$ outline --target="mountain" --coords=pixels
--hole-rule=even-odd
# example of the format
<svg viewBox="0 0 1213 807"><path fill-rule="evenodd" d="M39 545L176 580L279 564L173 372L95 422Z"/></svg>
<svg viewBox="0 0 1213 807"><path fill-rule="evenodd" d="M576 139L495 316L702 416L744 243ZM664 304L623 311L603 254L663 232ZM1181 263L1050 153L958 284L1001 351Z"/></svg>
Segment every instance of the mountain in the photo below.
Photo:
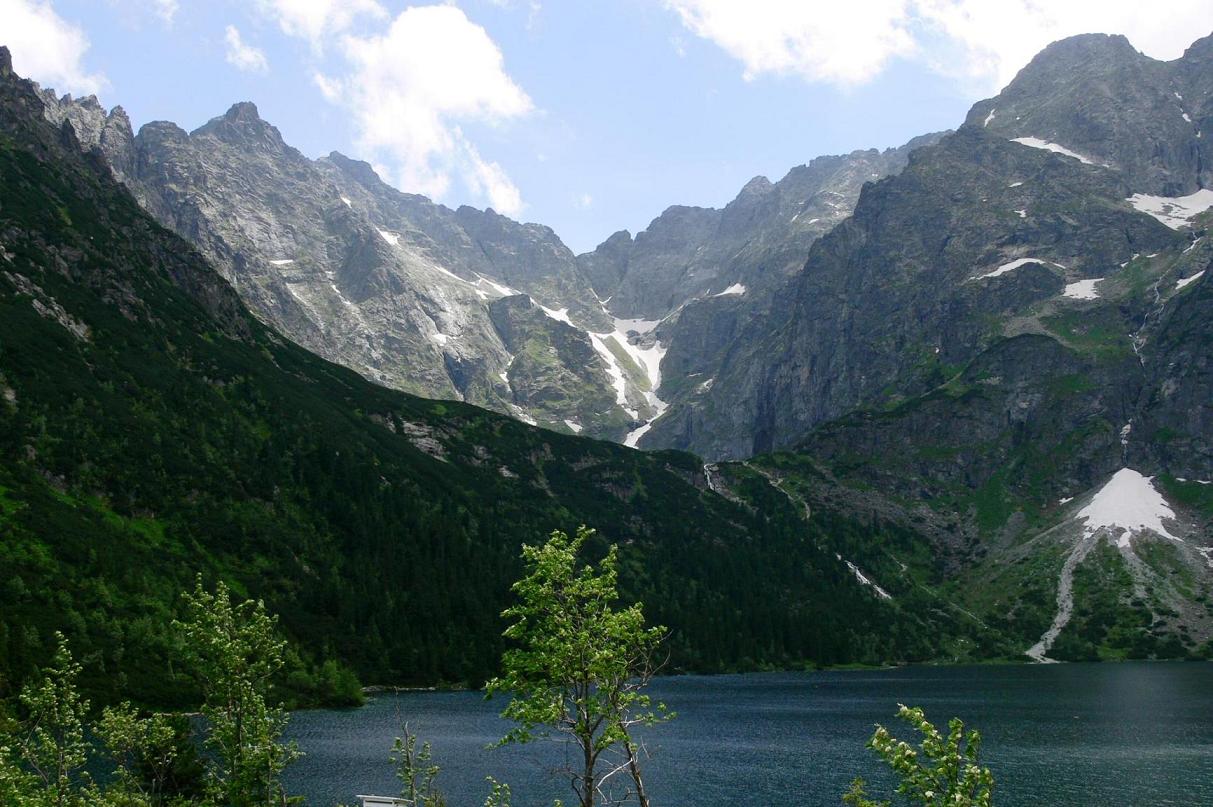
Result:
<svg viewBox="0 0 1213 807"><path fill-rule="evenodd" d="M977 103L961 130L911 154L908 169L865 188L853 216L813 245L803 270L779 293L770 312L732 339L716 381L699 399L671 407L653 426L641 445L685 447L712 456L740 456L797 444L812 428L860 408L883 407L929 392L1000 341L1031 332L1077 347L1093 348L1089 327L1097 320L1118 333L1121 346L1129 350L1153 328L1159 308L1151 288L1164 276L1182 277L1202 253L1185 253L1193 238L1187 216L1208 207L1213 191L1201 190L1204 142L1198 116L1189 125L1173 107L1174 122L1158 123L1156 101L1165 86L1174 108L1176 91L1199 117L1211 100L1193 76L1205 45L1198 42L1176 63L1154 62L1115 37L1083 36L1049 46L997 98ZM1181 139L1148 157L1137 154L1136 146L1166 135Z"/></svg>
<svg viewBox="0 0 1213 807"><path fill-rule="evenodd" d="M627 596L644 599L649 620L670 626L673 669L718 670L807 663L872 662L997 654L1010 649L956 616L920 606L938 595L894 580L877 592L843 551L885 533L923 558L929 554L914 532L828 510L807 522L801 506L748 466L718 470L683 452L646 452L540 429L468 404L428 400L385 388L303 349L258 320L205 254L151 219L98 153L81 149L74 125L52 126L34 87L13 73L7 50L0 49L0 568L0 696L11 695L64 630L89 671L86 687L102 701L126 696L153 703L189 701L189 683L172 672L170 618L194 575L226 579L240 595L264 598L290 640L288 687L304 699L338 698L349 682L336 663L375 683L477 681L494 672L502 647L500 614L519 571L519 545L585 522L600 528L599 553L608 541L621 546L621 584ZM513 294L492 303L505 334L534 315L534 303ZM584 361L568 331L553 327L546 332L556 348Z"/></svg>
<svg viewBox="0 0 1213 807"><path fill-rule="evenodd" d="M1213 314L1213 191L1205 186L1211 37L1167 64L1148 59L1118 37L1082 36L1050 45L999 96L976 103L961 128L892 150L818 159L774 183L757 177L723 210L671 207L640 234L617 233L588 255L572 256L547 229L464 207L453 211L385 186L368 166L339 156L303 159L245 104L191 134L153 123L133 137L121 111L12 83L9 118L25 127L5 141L4 255L27 262L5 275L0 385L12 413L2 512L19 528L9 637L38 626L13 663L18 676L52 624L69 624L114 665L113 647L162 659L161 637L141 635L135 613L164 613L183 569L202 568L264 596L283 613L306 673L337 657L374 680L477 679L499 651L496 619L520 541L584 520L625 548L625 588L674 630L680 668L726 669L814 660L1203 657L1213 656L1213 377L1208 325ZM434 384L414 392L458 397L551 427L539 430L461 402L425 400L383 387ZM120 557L174 556L122 575L89 549L114 545ZM80 598L37 599L58 577L83 582ZM274 329L360 372L345 372L278 336ZM639 452L574 436L578 432L659 450ZM68 527L48 543L46 524Z"/></svg>
<svg viewBox="0 0 1213 807"><path fill-rule="evenodd" d="M803 269L775 297L773 306L729 341L721 369L699 398L675 403L651 428L640 445L680 447L717 457L743 457L784 448L830 474L830 483L812 482L813 496L850 502L931 534L950 571L948 593L971 613L1042 655L1073 659L1206 653L1213 633L1209 610L1213 501L1210 497L1209 308L1213 191L1206 188L1205 127L1209 125L1208 38L1171 63L1151 61L1118 37L1082 36L1047 47L997 98L977 103L960 130L912 153L904 171L864 188L853 215L813 244ZM1100 520L1108 499L1130 501L1129 511Z"/></svg>
<svg viewBox="0 0 1213 807"><path fill-rule="evenodd" d="M617 235L593 253L576 257L549 228L466 207L452 210L387 186L370 166L337 153L312 161L290 147L250 102L238 104L190 134L171 123L150 123L135 134L120 106L108 112L92 97L77 99L42 90L47 116L55 125L70 123L84 147L102 154L116 176L162 224L194 243L216 265L258 317L298 343L385 386L436 398L464 400L557 430L633 443L684 387L693 390L733 328L713 321L737 322L803 262L809 244L850 212L863 182L899 170L915 143L881 153L873 150L815 160L774 185L758 177L725 210L671 208L634 240ZM507 317L506 312L525 310L533 316Z"/></svg>

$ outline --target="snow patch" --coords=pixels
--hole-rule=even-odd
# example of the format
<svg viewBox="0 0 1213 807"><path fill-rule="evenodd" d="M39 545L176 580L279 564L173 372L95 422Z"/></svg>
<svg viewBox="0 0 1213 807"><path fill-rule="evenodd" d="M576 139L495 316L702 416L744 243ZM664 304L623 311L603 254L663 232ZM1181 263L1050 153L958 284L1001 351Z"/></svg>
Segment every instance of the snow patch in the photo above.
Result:
<svg viewBox="0 0 1213 807"><path fill-rule="evenodd" d="M513 296L521 294L518 290L509 287L492 280L477 273L477 277L476 286L486 285L502 297Z"/></svg>
<svg viewBox="0 0 1213 807"><path fill-rule="evenodd" d="M1039 138L1031 137L1022 137L1018 138L1012 138L1012 141L1023 145L1038 149L1045 150L1075 159L1085 164L1092 165L1100 165L1104 167L1109 167L1102 163L1099 163L1087 157L1062 146Z"/></svg>
<svg viewBox="0 0 1213 807"><path fill-rule="evenodd" d="M624 443L625 447L637 448L639 439L651 429L653 421L651 419L636 429L628 433L625 438Z"/></svg>
<svg viewBox="0 0 1213 807"><path fill-rule="evenodd" d="M1180 279L1176 283L1176 289L1178 290L1182 289L1201 278L1205 272L1205 270L1201 270L1201 271L1187 278Z"/></svg>
<svg viewBox="0 0 1213 807"><path fill-rule="evenodd" d="M1202 189L1183 197L1165 197L1142 194L1135 194L1125 200L1137 210L1155 218L1172 229L1179 229L1190 224L1191 219L1213 206L1213 189Z"/></svg>
<svg viewBox="0 0 1213 807"><path fill-rule="evenodd" d="M1104 280L1104 278L1096 278L1083 280L1067 284L1063 293L1064 297L1072 299L1085 300L1089 300L1098 299L1100 295L1096 289L1096 285Z"/></svg>
<svg viewBox="0 0 1213 807"><path fill-rule="evenodd" d="M1208 566L1213 570L1213 547L1197 547L1197 551L1201 554Z"/></svg>
<svg viewBox="0 0 1213 807"><path fill-rule="evenodd" d="M583 429L582 425L574 421L569 419L565 419L564 422L566 426L576 434L579 434Z"/></svg>
<svg viewBox="0 0 1213 807"><path fill-rule="evenodd" d="M352 208L352 203L350 199L344 196L340 197L341 202L347 206Z"/></svg>
<svg viewBox="0 0 1213 807"><path fill-rule="evenodd" d="M712 295L713 297L730 296L740 296L746 294L746 286L740 283L735 283L719 293Z"/></svg>
<svg viewBox="0 0 1213 807"><path fill-rule="evenodd" d="M1085 520L1084 534L1091 536L1101 529L1123 530L1122 546L1127 544L1129 533L1148 530L1175 541L1183 541L1171 533L1163 523L1163 519L1175 521L1175 513L1152 483L1152 477L1146 477L1129 468L1122 468L1097 492L1088 505L1078 512L1076 518Z"/></svg>
<svg viewBox="0 0 1213 807"><path fill-rule="evenodd" d="M573 324L568 315L568 307L557 310L554 310L537 303L540 309L550 318L557 321L562 322L571 326Z"/></svg>
<svg viewBox="0 0 1213 807"><path fill-rule="evenodd" d="M621 367L614 354L606 344L604 338L597 334L589 333L592 345L607 365L607 371L616 392L616 403L633 418L637 418L639 414L636 410L629 407L627 399L627 384Z"/></svg>
<svg viewBox="0 0 1213 807"><path fill-rule="evenodd" d="M861 584L872 588L879 597L886 600L892 600L891 595L885 590L865 575L856 564L849 560L844 559L840 555L836 553L836 558L844 562L848 568Z"/></svg>
<svg viewBox="0 0 1213 807"><path fill-rule="evenodd" d="M1000 276L1013 271L1025 265L1035 263L1053 266L1064 270L1066 267L1053 262L1037 258L1020 258L1000 266L995 270L973 278L978 280Z"/></svg>
<svg viewBox="0 0 1213 807"><path fill-rule="evenodd" d="M536 420L528 414L525 410L518 406L513 404L509 405L514 412L516 417L526 423L533 426L538 425Z"/></svg>
<svg viewBox="0 0 1213 807"><path fill-rule="evenodd" d="M1075 498L1071 496L1072 497L1063 497L1058 500L1058 504L1063 505L1073 500Z"/></svg>
<svg viewBox="0 0 1213 807"><path fill-rule="evenodd" d="M1013 188L1022 186L1024 183L1021 181L1017 181L1008 185L1009 188Z"/></svg>
<svg viewBox="0 0 1213 807"><path fill-rule="evenodd" d="M614 318L616 332L626 334L635 333L643 335L650 332L660 324L661 320L630 319Z"/></svg>
<svg viewBox="0 0 1213 807"><path fill-rule="evenodd" d="M269 261L270 264L276 266L281 266L290 265L294 263L294 259L275 259Z"/></svg>
<svg viewBox="0 0 1213 807"><path fill-rule="evenodd" d="M1020 209L1015 211L1020 218L1026 219L1027 215L1026 209Z"/></svg>
<svg viewBox="0 0 1213 807"><path fill-rule="evenodd" d="M399 246L400 236L397 234L382 230L377 230L378 233L385 242L392 246Z"/></svg>

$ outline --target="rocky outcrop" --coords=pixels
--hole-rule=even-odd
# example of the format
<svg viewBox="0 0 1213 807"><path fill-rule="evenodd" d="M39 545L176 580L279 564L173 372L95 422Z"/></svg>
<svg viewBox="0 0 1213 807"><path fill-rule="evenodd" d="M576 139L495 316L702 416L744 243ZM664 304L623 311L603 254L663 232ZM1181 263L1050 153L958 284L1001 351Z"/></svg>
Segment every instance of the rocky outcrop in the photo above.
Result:
<svg viewBox="0 0 1213 807"><path fill-rule="evenodd" d="M975 104L966 120L966 125L980 126L1008 138L1033 138L1055 144L1120 171L1135 192L1178 197L1213 184L1213 144L1198 133L1209 124L1208 40L1199 41L1177 62L1159 62L1137 51L1124 36L1089 34L1055 42L1035 57L997 97Z"/></svg>
<svg viewBox="0 0 1213 807"><path fill-rule="evenodd" d="M107 113L95 98L77 99L42 90L46 118L75 130L83 148L98 154L155 218L202 249L258 316L298 343L381 384L428 396L466 400L554 428L635 442L672 397L697 390L721 359L718 351L803 259L809 244L848 214L864 182L901 168L911 147L817 159L774 184L756 178L723 210L672 207L638 237L618 233L590 255L576 257L549 228L466 207L453 210L389 187L368 164L335 153L313 161L291 148L251 103L240 103L190 134L167 122L149 123L134 136L120 107ZM572 328L580 349L546 353L538 365L533 349ZM495 303L522 294L534 303L520 319L521 302ZM669 372L660 367L669 351L675 356ZM533 352L520 363L519 344ZM585 362L587 343L596 354Z"/></svg>

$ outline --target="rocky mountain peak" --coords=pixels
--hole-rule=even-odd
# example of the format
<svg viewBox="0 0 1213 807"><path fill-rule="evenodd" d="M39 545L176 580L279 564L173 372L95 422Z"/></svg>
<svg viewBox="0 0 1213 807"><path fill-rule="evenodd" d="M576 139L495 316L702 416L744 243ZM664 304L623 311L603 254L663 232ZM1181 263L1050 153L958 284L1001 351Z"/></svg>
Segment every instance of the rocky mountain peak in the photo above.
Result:
<svg viewBox="0 0 1213 807"><path fill-rule="evenodd" d="M1189 58L1164 63L1137 52L1125 37L1089 33L1054 42L1037 55L997 97L974 104L965 123L1032 147L1047 149L1084 162L1120 171L1133 191L1170 197L1188 195L1211 182L1209 151L1211 145L1202 132L1204 109L1213 91L1204 71ZM1201 47L1198 42L1193 59L1198 63Z"/></svg>
<svg viewBox="0 0 1213 807"><path fill-rule="evenodd" d="M0 77L7 78L11 75L13 71L11 54L9 50L6 46L0 46Z"/></svg>
<svg viewBox="0 0 1213 807"><path fill-rule="evenodd" d="M225 114L211 120L198 129L193 134L211 135L222 141L235 145L250 146L267 146L271 148L282 148L285 144L278 129L261 118L255 104L247 101L233 104Z"/></svg>
<svg viewBox="0 0 1213 807"><path fill-rule="evenodd" d="M260 116L257 106L253 102L246 101L234 103L222 117L228 121L254 123L263 122Z"/></svg>
<svg viewBox="0 0 1213 807"><path fill-rule="evenodd" d="M1192 43L1185 51L1181 59L1184 61L1202 61L1213 60L1213 33Z"/></svg>
<svg viewBox="0 0 1213 807"><path fill-rule="evenodd" d="M767 194L774 186L772 182L765 176L759 175L750 180L740 191L737 198L760 196Z"/></svg>
<svg viewBox="0 0 1213 807"><path fill-rule="evenodd" d="M331 151L326 159L351 179L359 184L372 189L382 184L382 180L368 162L351 158L337 151Z"/></svg>

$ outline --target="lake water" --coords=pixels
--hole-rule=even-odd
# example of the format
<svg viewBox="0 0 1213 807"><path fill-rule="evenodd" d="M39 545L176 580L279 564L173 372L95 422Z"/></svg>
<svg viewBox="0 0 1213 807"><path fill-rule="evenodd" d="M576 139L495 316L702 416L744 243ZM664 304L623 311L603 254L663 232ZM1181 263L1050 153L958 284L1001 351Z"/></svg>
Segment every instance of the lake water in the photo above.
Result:
<svg viewBox="0 0 1213 807"><path fill-rule="evenodd" d="M984 733L983 759L996 776L995 804L1003 807L1213 805L1213 663L1136 663L953 667L915 667L892 670L674 677L653 682L651 693L679 714L676 719L647 733L646 777L653 803L661 807L744 805L836 805L853 777L888 782L876 758L863 747L877 720L891 727L899 738L910 740L910 730L893 719L897 702L923 706L937 726L955 714ZM487 793L486 774L512 784L515 807L572 801L566 785L550 773L565 759L562 747L549 740L528 746L486 750L509 726L497 716L503 701L486 701L477 692L382 695L356 710L300 712L293 716L289 734L307 754L286 776L290 792L306 795L309 806L354 802L354 794L395 794L400 788L386 757L403 721L433 745L434 761L443 768L438 780L452 807L480 807Z"/></svg>

